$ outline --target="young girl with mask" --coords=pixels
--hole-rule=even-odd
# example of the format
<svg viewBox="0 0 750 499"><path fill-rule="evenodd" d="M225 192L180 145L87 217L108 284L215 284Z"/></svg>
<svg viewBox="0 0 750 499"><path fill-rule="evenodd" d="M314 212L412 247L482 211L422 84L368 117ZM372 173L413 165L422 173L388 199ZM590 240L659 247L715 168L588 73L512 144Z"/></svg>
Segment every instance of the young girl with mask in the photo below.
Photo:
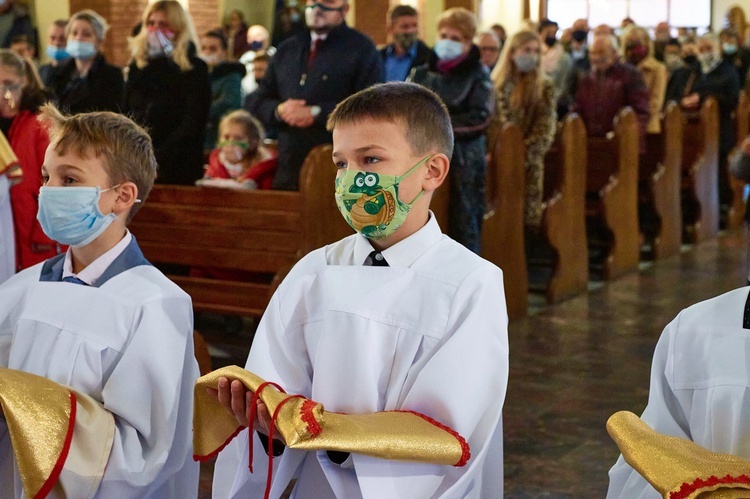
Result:
<svg viewBox="0 0 750 499"><path fill-rule="evenodd" d="M159 167L157 182L169 184L192 184L202 175L204 137L211 97L207 66L196 54L197 40L192 22L188 14L177 0L161 0L148 5L142 17L142 31L130 40L132 56L125 92L123 111L133 117L141 125L147 128L152 138Z"/></svg>
<svg viewBox="0 0 750 499"><path fill-rule="evenodd" d="M455 139L455 148L450 169L450 205L448 235L476 253L480 253L480 237L485 205L486 143L484 134L489 123L491 108L491 82L482 64L479 51L472 41L476 32L476 17L469 11L462 8L451 8L442 13L437 20L439 40L435 44L434 50L438 61L430 63L429 71L422 68L414 70L411 80L435 91L445 103L450 113Z"/></svg>
<svg viewBox="0 0 750 499"><path fill-rule="evenodd" d="M263 146L264 132L262 125L246 111L238 110L225 115L222 119L219 126L219 135L216 149L211 153L204 178L196 182L197 185L238 189L270 189L278 161L276 152Z"/></svg>
<svg viewBox="0 0 750 499"><path fill-rule="evenodd" d="M54 256L64 249L42 231L37 218L39 189L42 182L40 170L44 161L44 155L49 141L47 132L37 121L38 108L44 103L45 99L38 76L34 68L10 50L2 49L0 53L0 129L5 135L18 158L22 173L22 180L9 189L15 235L15 270L19 271Z"/></svg>
<svg viewBox="0 0 750 499"><path fill-rule="evenodd" d="M73 14L66 27L67 44L65 51L71 58L53 69L48 85L54 95L53 99L60 108L72 114L95 111L106 111L119 112L123 96L124 80L120 69L107 63L101 51L108 28L105 19L92 10L86 9Z"/></svg>
<svg viewBox="0 0 750 499"><path fill-rule="evenodd" d="M520 31L505 46L499 62L491 76L494 85L496 102L489 133L490 149L494 144L498 134L503 125L508 122L516 123L521 129L526 147L526 191L525 222L526 226L537 230L541 223L542 213L544 158L554 139L556 127L556 91L553 83L540 68L540 53L541 43L537 34L531 31Z"/></svg>

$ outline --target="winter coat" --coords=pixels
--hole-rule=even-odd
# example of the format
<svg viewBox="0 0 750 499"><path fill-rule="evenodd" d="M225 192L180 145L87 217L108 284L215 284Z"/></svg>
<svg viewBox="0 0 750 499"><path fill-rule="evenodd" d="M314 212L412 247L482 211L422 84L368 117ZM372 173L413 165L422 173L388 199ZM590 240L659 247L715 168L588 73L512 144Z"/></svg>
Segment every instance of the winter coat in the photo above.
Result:
<svg viewBox="0 0 750 499"><path fill-rule="evenodd" d="M70 58L52 69L47 87L53 94L52 98L61 109L71 114L96 111L104 111L119 112L121 108L124 88L124 81L121 69L107 63L103 55L98 52L89 71L85 78L78 78L75 60Z"/></svg>
<svg viewBox="0 0 750 499"><path fill-rule="evenodd" d="M204 150L212 150L217 142L219 121L227 112L242 108L242 99L241 82L246 72L244 64L230 62L223 62L212 69L209 74L209 78L211 90L211 100L204 144Z"/></svg>

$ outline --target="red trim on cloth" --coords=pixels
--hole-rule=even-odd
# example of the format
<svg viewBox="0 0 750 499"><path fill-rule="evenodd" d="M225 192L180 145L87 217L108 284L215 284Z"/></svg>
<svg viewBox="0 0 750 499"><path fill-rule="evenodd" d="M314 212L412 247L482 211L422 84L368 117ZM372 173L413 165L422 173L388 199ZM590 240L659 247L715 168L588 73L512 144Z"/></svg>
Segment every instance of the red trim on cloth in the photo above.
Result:
<svg viewBox="0 0 750 499"><path fill-rule="evenodd" d="M683 499L687 498L693 493L705 487L713 487L719 485L728 485L737 484L750 485L750 477L745 474L735 477L728 474L722 478L718 478L712 475L707 479L697 478L691 483L683 483L679 490L674 492L670 493L669 499Z"/></svg>
<svg viewBox="0 0 750 499"><path fill-rule="evenodd" d="M236 437L242 430L248 428L244 426L240 425L237 428L225 442L214 451L206 455L202 456L197 454L193 454L194 461L204 462L209 460L215 457Z"/></svg>
<svg viewBox="0 0 750 499"><path fill-rule="evenodd" d="M68 456L73 436L76 417L77 405L77 400L74 393L70 392L71 411L70 414L68 428L64 443L56 463L50 475L41 488L34 497L34 499L41 499L47 497L57 483L60 475Z"/></svg>
<svg viewBox="0 0 750 499"><path fill-rule="evenodd" d="M318 436L322 432L322 428L316 419L314 415L313 410L317 405L317 403L309 399L305 399L301 407L301 418L303 422L307 423L307 429L312 437Z"/></svg>
<svg viewBox="0 0 750 499"><path fill-rule="evenodd" d="M411 413L421 418L431 424L447 432L456 438L461 446L462 452L461 457L457 463L452 466L456 467L461 467L465 466L471 457L470 448L465 439L457 432L451 428L424 414L415 411L405 410L396 410L395 412Z"/></svg>

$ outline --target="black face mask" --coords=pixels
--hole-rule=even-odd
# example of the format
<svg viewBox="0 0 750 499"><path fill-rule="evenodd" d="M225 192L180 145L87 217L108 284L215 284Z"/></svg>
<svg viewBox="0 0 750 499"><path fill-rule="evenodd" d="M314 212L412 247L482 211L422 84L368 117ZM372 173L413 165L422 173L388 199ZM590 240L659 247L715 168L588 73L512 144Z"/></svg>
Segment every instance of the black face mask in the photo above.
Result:
<svg viewBox="0 0 750 499"><path fill-rule="evenodd" d="M684 62L689 65L695 64L697 61L697 56L695 55L688 55L683 58Z"/></svg>
<svg viewBox="0 0 750 499"><path fill-rule="evenodd" d="M552 47L556 44L557 40L556 37L552 36L547 36L544 41L547 46L551 48Z"/></svg>

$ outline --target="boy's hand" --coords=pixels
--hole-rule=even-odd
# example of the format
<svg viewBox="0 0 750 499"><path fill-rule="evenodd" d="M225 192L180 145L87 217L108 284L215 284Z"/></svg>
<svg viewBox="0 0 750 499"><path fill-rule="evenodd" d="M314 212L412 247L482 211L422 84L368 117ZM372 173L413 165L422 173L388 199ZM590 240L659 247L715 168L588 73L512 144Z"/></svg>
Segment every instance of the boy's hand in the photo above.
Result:
<svg viewBox="0 0 750 499"><path fill-rule="evenodd" d="M272 424L272 419L265 404L259 399L257 402L256 417L252 423L250 421L251 411L251 406L254 393L246 389L243 383L238 380L233 380L231 383L227 378L223 377L219 379L217 389L207 388L207 392L218 399L220 403L227 411L241 426L251 426L254 430L259 431L268 437L270 428ZM284 442L283 436L276 432L274 438Z"/></svg>

